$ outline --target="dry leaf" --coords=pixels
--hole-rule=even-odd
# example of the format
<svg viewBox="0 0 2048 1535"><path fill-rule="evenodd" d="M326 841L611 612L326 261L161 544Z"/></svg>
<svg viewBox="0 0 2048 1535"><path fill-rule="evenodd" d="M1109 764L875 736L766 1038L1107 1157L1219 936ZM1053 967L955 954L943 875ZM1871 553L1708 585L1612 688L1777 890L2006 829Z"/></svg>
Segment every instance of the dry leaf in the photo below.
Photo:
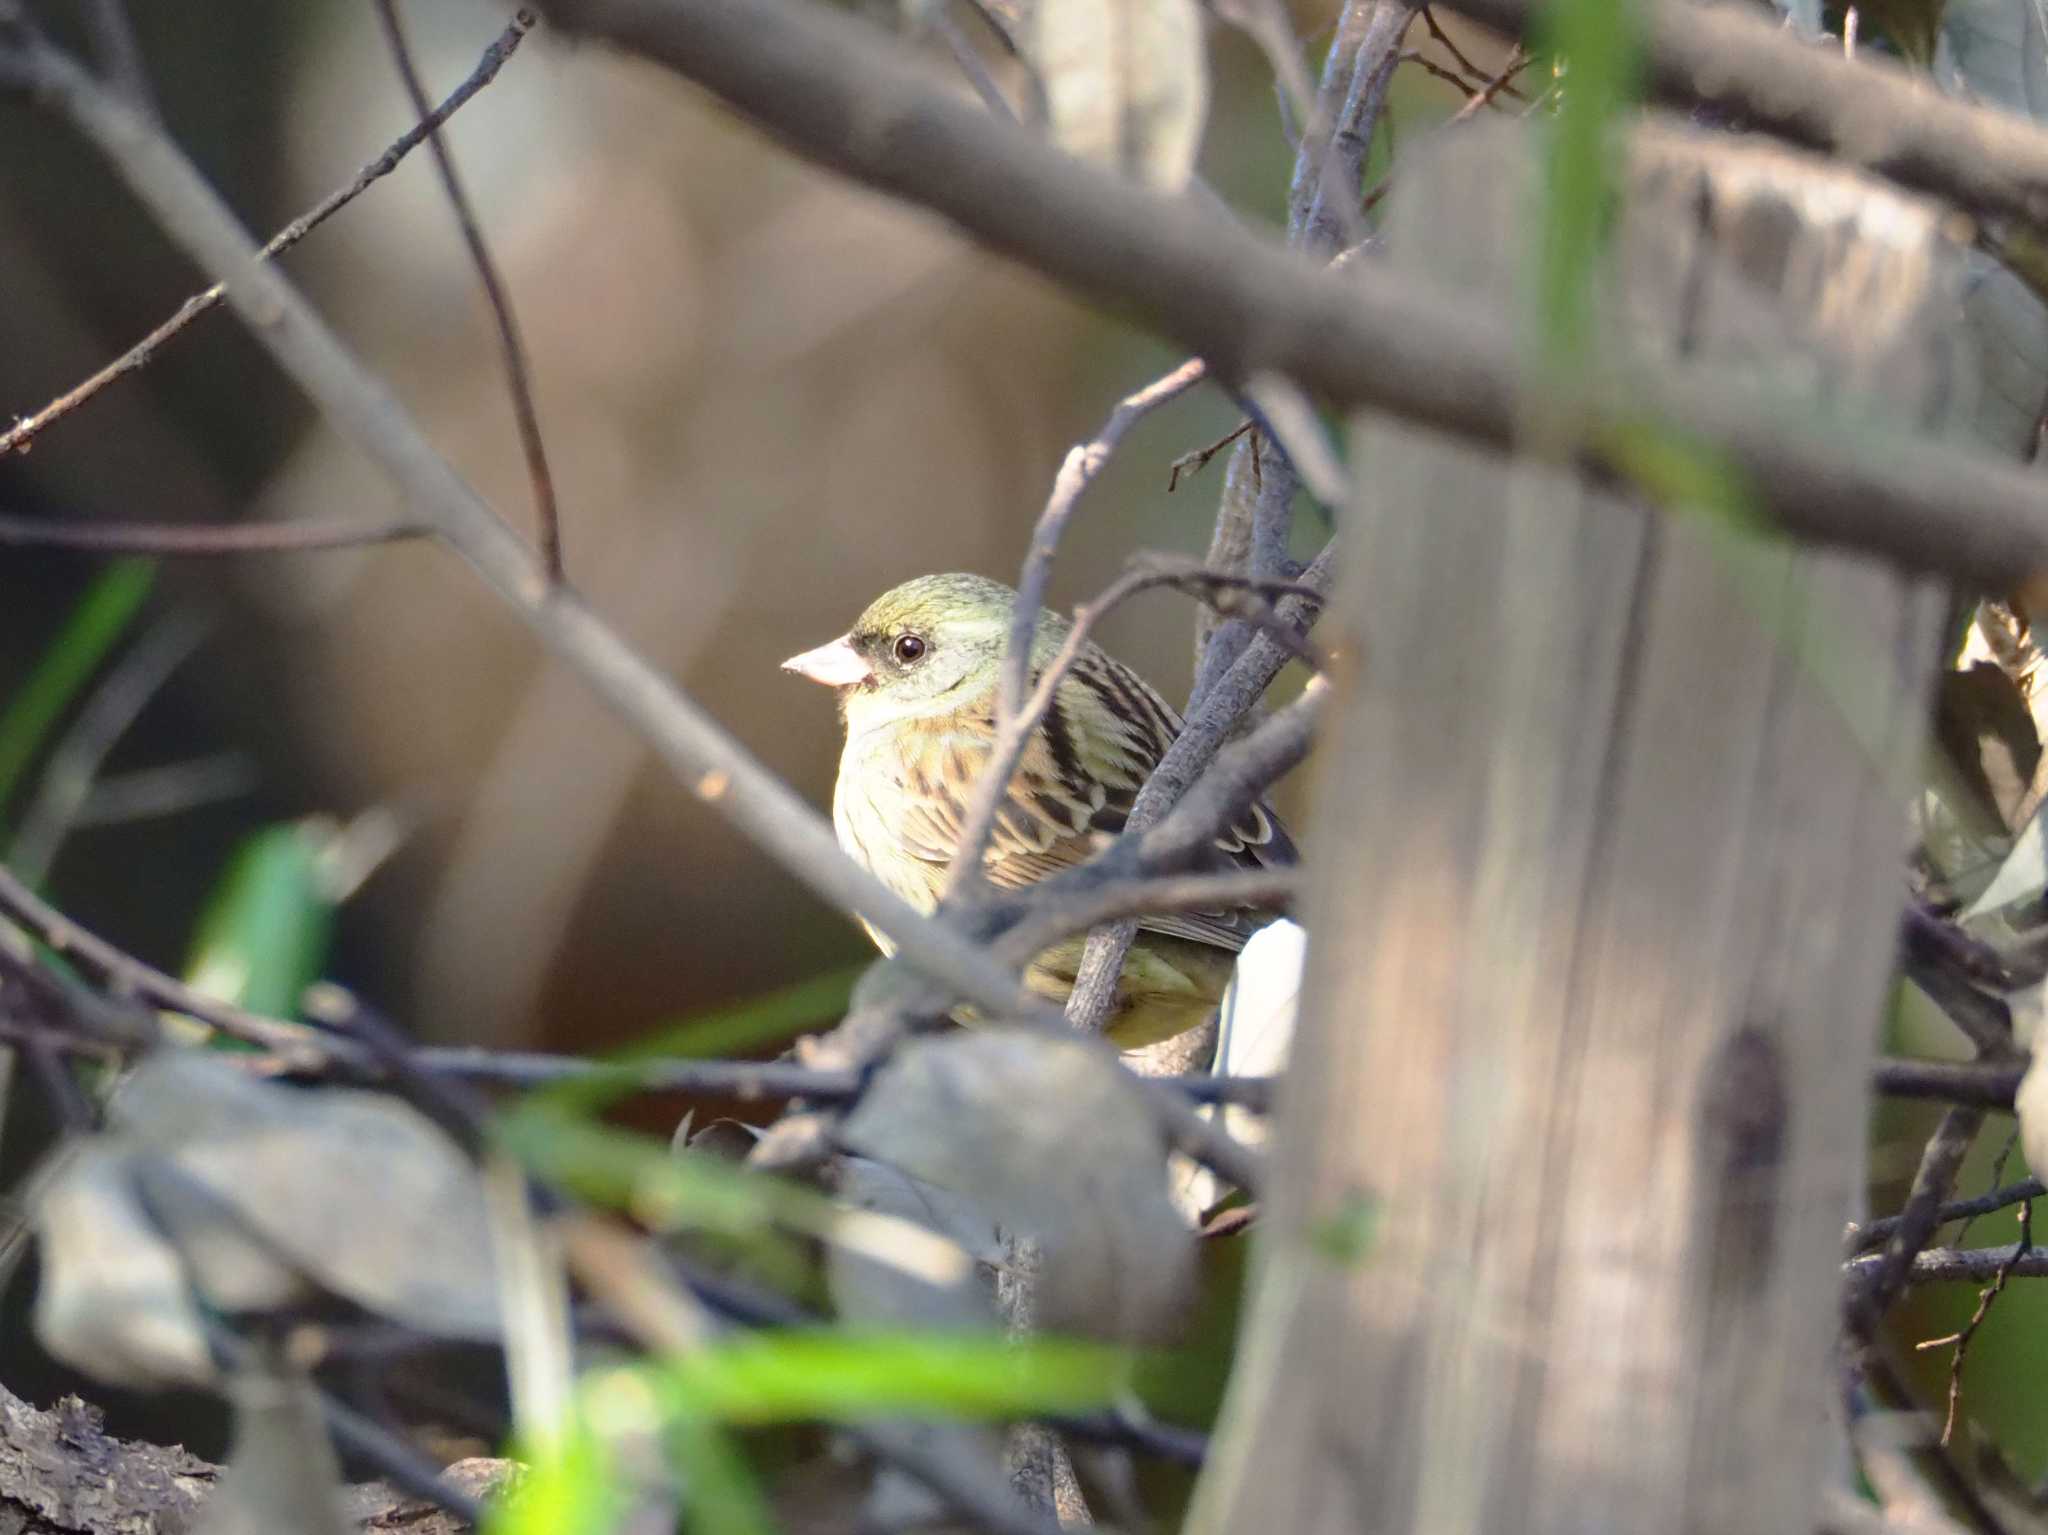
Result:
<svg viewBox="0 0 2048 1535"><path fill-rule="evenodd" d="M883 1071L839 1132L844 1146L965 1201L989 1223L1037 1242L1043 1254L1038 1320L1048 1329L1126 1338L1159 1332L1182 1304L1192 1274L1192 1236L1168 1197L1166 1148L1135 1080L1104 1053L1084 1045L1002 1030L919 1041L903 1048Z"/></svg>
<svg viewBox="0 0 2048 1535"><path fill-rule="evenodd" d="M108 1105L108 1126L58 1167L36 1210L44 1273L36 1311L37 1332L51 1352L108 1381L143 1384L213 1378L194 1303L218 1314L260 1312L323 1294L342 1297L370 1311L442 1335L490 1340L499 1334L495 1268L479 1178L468 1158L440 1129L398 1099L344 1088L294 1089L256 1079L223 1056L192 1048L160 1051L140 1064Z"/></svg>

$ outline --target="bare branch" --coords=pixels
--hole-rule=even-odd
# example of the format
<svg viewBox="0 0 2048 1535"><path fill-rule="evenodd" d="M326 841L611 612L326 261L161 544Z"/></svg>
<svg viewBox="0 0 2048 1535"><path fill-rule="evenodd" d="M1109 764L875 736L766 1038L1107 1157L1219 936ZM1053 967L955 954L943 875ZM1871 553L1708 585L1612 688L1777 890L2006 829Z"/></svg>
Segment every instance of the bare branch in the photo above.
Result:
<svg viewBox="0 0 2048 1535"><path fill-rule="evenodd" d="M1978 212L2001 214L2037 225L2048 224L2048 132L2011 113L1946 96L1925 79L1866 50L1850 59L1833 49L1808 47L1787 29L1746 8L1685 8L1646 16L1649 86L1663 100L1731 108L1748 124ZM1522 35L1536 7L1532 0L1443 0L1451 8L1510 35Z"/></svg>
<svg viewBox="0 0 2048 1535"><path fill-rule="evenodd" d="M1252 623L1267 631L1294 656L1321 668L1324 658L1265 602L1254 605L1220 600L1222 592L1239 591L1260 597L1314 595L1313 591L1288 582L1260 582L1254 578L1212 571L1195 563L1141 558L1096 599L1080 606L1059 651L1047 665L1020 711L1000 719L989 761L977 779L949 875L948 897L973 890L1000 805L1029 742L1053 705L1059 687L1088 644L1098 623L1124 601L1143 591L1164 586L1180 589L1226 612L1249 614Z"/></svg>
<svg viewBox="0 0 2048 1535"><path fill-rule="evenodd" d="M474 72L427 117L393 143L381 156L365 165L348 185L341 187L279 231L263 248L264 259L271 259L299 243L306 235L389 173L432 132L492 81L533 25L530 14L521 11L485 52ZM218 283L186 301L174 314L118 358L0 434L0 459L14 451L25 451L38 432L82 406L111 383L146 366L165 342L221 303L225 289Z"/></svg>
<svg viewBox="0 0 2048 1535"><path fill-rule="evenodd" d="M87 0L80 10L94 55L110 85L123 94L136 109L153 118L162 117L124 0Z"/></svg>
<svg viewBox="0 0 2048 1535"><path fill-rule="evenodd" d="M1017 114L990 73L985 63L959 27L941 6L934 6L923 20L943 41L963 74L992 114L1016 122Z"/></svg>
<svg viewBox="0 0 2048 1535"><path fill-rule="evenodd" d="M1531 56L1518 45L1500 72L1487 81L1478 92L1469 98L1448 121L1447 126L1462 123L1493 104L1501 94L1506 93L1520 98L1522 93L1513 88L1512 81L1532 63ZM1366 206L1370 207L1376 199L1369 198Z"/></svg>
<svg viewBox="0 0 2048 1535"><path fill-rule="evenodd" d="M1429 7L1425 4L1420 13L1431 38L1449 54L1470 80L1484 83L1488 78L1485 71L1481 70L1473 60L1462 51L1451 37L1443 31ZM1512 70L1507 76L1497 77L1501 83L1493 88L1497 91L1507 88L1507 78L1511 77ZM1520 98L1522 93L1510 90L1510 94Z"/></svg>
<svg viewBox="0 0 2048 1535"><path fill-rule="evenodd" d="M1955 1061L1885 1058L1875 1064L1873 1090L1885 1096L1934 1100L2010 1111L2015 1093L2028 1064L2025 1059Z"/></svg>
<svg viewBox="0 0 2048 1535"><path fill-rule="evenodd" d="M1058 685L1103 609L1080 612L1060 657L1048 668L1028 702L1030 659L1054 557L1076 505L1133 424L1154 409L1178 397L1206 377L1206 364L1193 358L1119 402L1093 440L1069 451L1035 527L1014 600L997 691L996 739L988 763L978 779L948 875L947 895L972 889L981 883L983 859L998 809L1030 739L1050 704Z"/></svg>
<svg viewBox="0 0 2048 1535"><path fill-rule="evenodd" d="M349 1054L346 1041L336 1040L306 1026L262 1016L221 1002L150 966L71 920L39 897L9 869L0 864L0 911L54 953L77 962L103 978L110 990L201 1020L229 1037L273 1051L287 1061L316 1065L335 1054Z"/></svg>
<svg viewBox="0 0 2048 1535"><path fill-rule="evenodd" d="M446 196L477 274L498 331L509 393L534 495L542 558L551 581L564 580L559 508L531 387L530 367L505 285L486 244L474 210L464 190L449 149L437 127L428 132L428 145ZM423 120L431 116L430 103L408 47L397 0L375 0L393 60L416 114ZM515 21L532 25L531 13L520 11Z"/></svg>
<svg viewBox="0 0 2048 1535"><path fill-rule="evenodd" d="M1517 377L1511 327L1486 305L1364 263L1326 274L1185 200L1155 194L1064 156L938 90L866 26L824 8L763 0L738 8L712 0L548 0L542 9L566 28L598 35L676 70L767 127L787 146L864 184L943 214L978 239L1076 291L1144 320L1227 378L1274 370L1341 408L1366 407L1503 450L1515 441ZM1909 430L1849 432L1823 425L1699 369L1607 379L1574 425L1587 472L1607 473L1603 447L1635 422L1674 421L1721 449L1764 513L1793 535L1875 553L1909 568L1945 571L2003 590L2016 572L2048 566L2048 526L2039 515L2039 482L2026 470ZM2036 144L2048 133L1928 96L1914 110L1963 112L1971 124ZM1660 26L1728 27L1735 18L1691 8Z"/></svg>
<svg viewBox="0 0 2048 1535"><path fill-rule="evenodd" d="M1993 1279L2004 1268L2015 1277L2048 1277L2048 1251L2036 1246L2022 1254L2016 1252L2017 1243L1990 1248L1939 1248L1922 1251L1913 1260L1904 1277L1904 1283L1965 1282L1984 1283ZM1871 1278L1884 1260L1882 1254L1860 1256L1844 1264L1844 1273L1852 1282Z"/></svg>
<svg viewBox="0 0 2048 1535"><path fill-rule="evenodd" d="M103 677L50 754L35 795L22 814L8 854L8 865L30 886L39 885L90 794L102 763L136 718L205 639L212 625L191 608L177 608L153 625Z"/></svg>
<svg viewBox="0 0 2048 1535"><path fill-rule="evenodd" d="M1937 1227L1959 1221L1965 1221L2047 1195L2048 1189L2040 1180L2030 1177L1974 1198L1950 1202L1941 1206L1936 1217ZM1845 1234L1845 1245L1852 1256L1883 1245L1898 1228L1902 1217L1890 1216L1850 1226Z"/></svg>
<svg viewBox="0 0 2048 1535"><path fill-rule="evenodd" d="M1216 756L1213 763L1185 792L1169 798L1164 790L1154 795L1152 784L1178 782L1171 749L1137 799L1119 842L1093 864L1062 878L1078 881L1092 869L1096 878L1112 878L1134 868L1160 874L1191 867L1262 792L1307 756L1325 693L1314 683L1304 695ZM1086 1031L1100 1031L1109 1016L1124 958L1137 929L1134 921L1126 918L1091 933L1067 1007L1068 1024ZM1138 814L1150 795L1154 807L1143 822Z"/></svg>
<svg viewBox="0 0 2048 1535"><path fill-rule="evenodd" d="M1879 1254L1847 1264L1849 1279L1843 1309L1848 1323L1862 1335L1871 1335L1902 1287L1917 1275L1919 1256L1941 1223L1939 1215L1953 1188L1957 1174L1983 1122L1984 1110L1966 1107L1949 1108L1926 1146L1909 1196Z"/></svg>
<svg viewBox="0 0 2048 1535"><path fill-rule="evenodd" d="M0 547L35 547L109 553L147 554L162 557L196 557L318 551L364 547L430 536L430 529L413 522L366 524L359 522L287 521L213 524L60 522L0 515Z"/></svg>
<svg viewBox="0 0 2048 1535"><path fill-rule="evenodd" d="M1062 900L1038 914L1027 917L999 939L998 951L1021 965L1063 938L1087 931L1099 924L1127 917L1173 912L1286 908L1297 898L1298 871L1287 868L1236 871L1219 874L1181 874L1112 883L1084 895Z"/></svg>
<svg viewBox="0 0 2048 1535"><path fill-rule="evenodd" d="M101 776L74 820L77 827L106 826L173 815L201 806L247 794L257 786L260 777L250 757L238 751L224 751L161 766Z"/></svg>
<svg viewBox="0 0 2048 1535"><path fill-rule="evenodd" d="M686 1058L612 1062L534 1052L499 1051L478 1047L417 1047L410 1052L411 1063L420 1069L484 1084L528 1088L572 1082L614 1086L642 1093L683 1093L746 1102L800 1099L819 1103L852 1102L864 1089L868 1078L859 1071L818 1068L786 1062L729 1061ZM1260 1111L1269 1108L1275 1078L1204 1076L1172 1079L1173 1086L1192 1103L1225 1103Z"/></svg>
<svg viewBox="0 0 2048 1535"><path fill-rule="evenodd" d="M1923 1340L1915 1348L1921 1350L1948 1345L1953 1347L1948 1381L1946 1414L1939 1442L1944 1448L1951 1444L1960 1413L1962 1375L1969 1347L2017 1265L2032 1248L2031 1217L2031 1200L2025 1200L2019 1206L2019 1236L2010 1260L1999 1267L1988 1286L1981 1292L1977 1306L1961 1331L1946 1338Z"/></svg>

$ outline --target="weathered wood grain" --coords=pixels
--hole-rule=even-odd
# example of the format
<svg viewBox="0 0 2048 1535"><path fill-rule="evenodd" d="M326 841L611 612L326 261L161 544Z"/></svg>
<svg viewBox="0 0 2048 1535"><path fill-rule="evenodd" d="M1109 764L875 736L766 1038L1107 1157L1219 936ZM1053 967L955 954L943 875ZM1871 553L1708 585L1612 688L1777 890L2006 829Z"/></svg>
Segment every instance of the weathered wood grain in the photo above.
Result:
<svg viewBox="0 0 2048 1535"><path fill-rule="evenodd" d="M1839 1232L1861 1167L1865 1091L1900 901L1905 795L1923 734L1941 594L1871 562L1748 538L1698 511L1658 511L1404 428L1361 422L1343 581L1322 633L1346 653L1311 818L1308 996L1278 1133L1259 1281L1224 1433L1190 1528L1206 1532L1800 1532L1813 1528L1830 1434ZM1606 290L1610 325L1646 365L1729 368L1787 407L1953 432L1967 413L1973 361L1955 310L1964 249L1936 208L1776 146L1655 129L1639 138ZM1402 172L1391 260L1499 295L1522 278L1537 217L1520 140L1474 133Z"/></svg>

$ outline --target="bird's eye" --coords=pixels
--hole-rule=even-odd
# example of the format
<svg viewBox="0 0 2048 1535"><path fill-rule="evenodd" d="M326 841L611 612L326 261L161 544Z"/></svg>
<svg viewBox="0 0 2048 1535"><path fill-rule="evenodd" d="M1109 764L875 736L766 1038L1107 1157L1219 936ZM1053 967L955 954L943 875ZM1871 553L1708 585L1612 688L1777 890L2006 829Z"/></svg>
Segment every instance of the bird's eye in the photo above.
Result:
<svg viewBox="0 0 2048 1535"><path fill-rule="evenodd" d="M913 633L904 633L896 638L893 644L893 653L898 662L907 665L918 661L926 652L927 646L923 638Z"/></svg>

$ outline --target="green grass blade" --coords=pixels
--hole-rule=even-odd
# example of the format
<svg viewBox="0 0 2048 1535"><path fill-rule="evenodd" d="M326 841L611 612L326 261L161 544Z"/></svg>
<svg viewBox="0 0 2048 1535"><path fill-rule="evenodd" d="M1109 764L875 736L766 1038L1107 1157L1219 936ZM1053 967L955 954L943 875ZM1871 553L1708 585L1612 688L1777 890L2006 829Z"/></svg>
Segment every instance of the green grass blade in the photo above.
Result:
<svg viewBox="0 0 2048 1535"><path fill-rule="evenodd" d="M91 582L21 688L0 708L0 807L7 807L56 723L132 625L153 587L157 565L149 560L121 560L109 565Z"/></svg>

